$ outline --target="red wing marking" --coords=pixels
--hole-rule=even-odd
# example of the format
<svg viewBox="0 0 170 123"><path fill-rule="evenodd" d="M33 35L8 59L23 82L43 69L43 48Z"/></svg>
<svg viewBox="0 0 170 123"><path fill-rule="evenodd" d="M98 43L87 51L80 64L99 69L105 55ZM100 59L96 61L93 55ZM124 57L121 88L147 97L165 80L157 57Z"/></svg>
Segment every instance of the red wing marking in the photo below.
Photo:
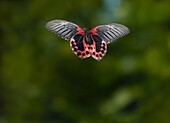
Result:
<svg viewBox="0 0 170 123"><path fill-rule="evenodd" d="M96 31L97 27L93 27L92 29L91 27L90 34L92 35L96 35L97 34Z"/></svg>

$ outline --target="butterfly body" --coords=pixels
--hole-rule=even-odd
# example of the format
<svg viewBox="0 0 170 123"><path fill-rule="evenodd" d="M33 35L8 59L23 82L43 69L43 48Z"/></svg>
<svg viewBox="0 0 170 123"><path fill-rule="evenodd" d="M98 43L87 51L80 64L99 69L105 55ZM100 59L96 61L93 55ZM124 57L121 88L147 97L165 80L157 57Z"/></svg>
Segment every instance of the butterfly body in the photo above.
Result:
<svg viewBox="0 0 170 123"><path fill-rule="evenodd" d="M126 27L122 25L118 24L112 24L100 25L90 29L84 28L83 29L77 25L71 22L66 21L62 20L54 20L47 23L46 26L47 29L53 32L62 38L63 38L70 41L70 46L72 50L78 57L83 59L91 56L98 61L101 60L107 51L107 44L114 41L119 38L129 33L129 29Z"/></svg>
<svg viewBox="0 0 170 123"><path fill-rule="evenodd" d="M84 34L85 42L88 44L92 44L92 39L90 37L90 30L86 28L82 29L84 30Z"/></svg>

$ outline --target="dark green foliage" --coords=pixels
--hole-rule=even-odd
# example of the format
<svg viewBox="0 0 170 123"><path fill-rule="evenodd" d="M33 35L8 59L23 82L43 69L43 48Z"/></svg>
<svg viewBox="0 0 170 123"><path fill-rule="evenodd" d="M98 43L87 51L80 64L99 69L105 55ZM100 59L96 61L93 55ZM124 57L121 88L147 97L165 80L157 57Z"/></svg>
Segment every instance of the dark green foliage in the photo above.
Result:
<svg viewBox="0 0 170 123"><path fill-rule="evenodd" d="M170 123L170 100L169 96L170 92L170 13L169 0L144 0L120 1L120 5L116 0L110 1L111 3L107 3L108 0L86 0L82 1L74 0L44 0L24 1L2 0L0 3L0 123ZM130 29L131 33L114 43L108 45L108 51L105 57L99 62L90 58L82 60L72 53L68 42L58 37L44 28L45 24L49 21L55 19L64 19L75 23L83 27L89 28L100 24L116 22L126 25ZM113 3L113 9L111 6Z"/></svg>

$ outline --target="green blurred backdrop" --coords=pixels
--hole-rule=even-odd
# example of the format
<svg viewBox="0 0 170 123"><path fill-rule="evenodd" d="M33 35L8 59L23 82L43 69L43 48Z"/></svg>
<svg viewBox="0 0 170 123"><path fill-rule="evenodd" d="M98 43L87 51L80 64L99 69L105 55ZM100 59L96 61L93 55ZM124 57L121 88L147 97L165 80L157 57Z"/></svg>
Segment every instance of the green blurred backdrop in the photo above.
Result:
<svg viewBox="0 0 170 123"><path fill-rule="evenodd" d="M27 1L19 0L1 0L0 3L0 123L170 123L170 6L169 0L81 0L31 0ZM116 22L128 26L131 31L130 34L113 43L108 45L108 51L104 58L99 62L91 58L82 60L73 54L69 46L69 42L58 37L44 28L45 24L49 21L54 19L62 19L74 22L83 27L92 27L100 24Z"/></svg>

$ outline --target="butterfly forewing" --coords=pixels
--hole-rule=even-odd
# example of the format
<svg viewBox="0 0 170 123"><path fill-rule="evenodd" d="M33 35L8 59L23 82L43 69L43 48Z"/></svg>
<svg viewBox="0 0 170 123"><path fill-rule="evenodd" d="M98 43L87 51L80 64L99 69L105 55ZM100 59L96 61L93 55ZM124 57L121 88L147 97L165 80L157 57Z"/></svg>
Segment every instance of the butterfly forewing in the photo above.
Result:
<svg viewBox="0 0 170 123"><path fill-rule="evenodd" d="M97 35L102 38L106 43L107 41L107 44L112 42L123 36L128 34L129 33L129 29L125 26L120 24L113 23L113 24L100 25L95 27L91 29L90 33L93 35Z"/></svg>
<svg viewBox="0 0 170 123"><path fill-rule="evenodd" d="M45 27L50 31L54 32L55 34L66 40L69 40L78 33L84 34L82 33L84 33L82 28L75 24L71 22L69 22L62 20L54 20L49 22L48 22Z"/></svg>

